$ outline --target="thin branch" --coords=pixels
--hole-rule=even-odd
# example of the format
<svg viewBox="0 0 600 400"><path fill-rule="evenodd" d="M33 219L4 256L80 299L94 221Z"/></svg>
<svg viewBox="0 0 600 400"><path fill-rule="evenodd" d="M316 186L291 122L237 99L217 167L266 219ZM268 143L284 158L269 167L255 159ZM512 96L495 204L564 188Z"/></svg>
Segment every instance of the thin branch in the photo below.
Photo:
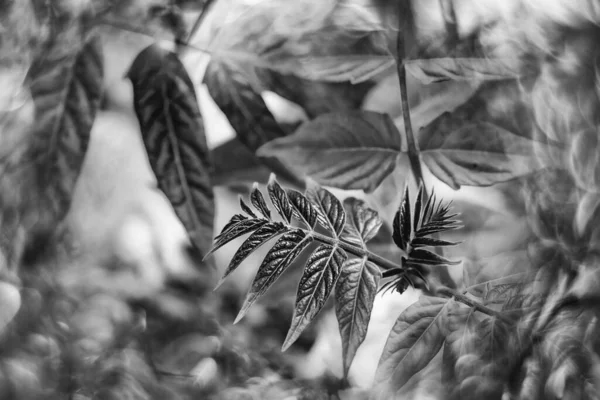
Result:
<svg viewBox="0 0 600 400"><path fill-rule="evenodd" d="M446 287L438 288L438 294L444 295L452 297L466 305L472 307L476 310L498 319L508 324L512 324L513 320L490 308L489 308L478 302L456 291Z"/></svg>
<svg viewBox="0 0 600 400"><path fill-rule="evenodd" d="M199 29L205 18L208 12L214 1L215 0L207 0L203 5L201 10L188 35L185 40L185 44L188 44Z"/></svg>

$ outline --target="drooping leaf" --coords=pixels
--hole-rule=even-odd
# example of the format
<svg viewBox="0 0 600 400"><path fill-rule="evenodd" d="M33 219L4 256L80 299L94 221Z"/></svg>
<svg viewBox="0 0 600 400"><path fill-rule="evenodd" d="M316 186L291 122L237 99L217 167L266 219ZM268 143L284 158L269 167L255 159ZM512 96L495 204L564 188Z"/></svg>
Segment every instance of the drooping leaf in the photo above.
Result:
<svg viewBox="0 0 600 400"><path fill-rule="evenodd" d="M256 215L248 205L247 205L242 196L239 196L239 199L240 207L242 210L244 212L250 217L254 219L257 219L258 217Z"/></svg>
<svg viewBox="0 0 600 400"><path fill-rule="evenodd" d="M346 253L341 249L336 246L332 246L325 244L321 244L312 254L307 262L304 273L299 284L294 313L289 331L283 345L282 350L284 351L295 342L302 332L323 307L336 284L343 264L347 257Z"/></svg>
<svg viewBox="0 0 600 400"><path fill-rule="evenodd" d="M335 237L339 236L344 228L346 219L346 214L344 208L339 200L335 196L325 189L320 187L315 182L310 182L306 195L309 200L316 205L316 210L318 214L318 218L323 227L331 231Z"/></svg>
<svg viewBox="0 0 600 400"><path fill-rule="evenodd" d="M293 207L293 213L297 218L305 223L310 229L314 229L318 219L318 214L316 210L309 200L305 196L299 192L294 190L288 190L287 195Z"/></svg>
<svg viewBox="0 0 600 400"><path fill-rule="evenodd" d="M365 243L372 239L378 232L383 223L383 222L376 211L367 207L367 205L364 201L354 198L348 198L344 200L344 208L346 209L347 221L346 226L352 228L350 235L355 232L360 239L359 243Z"/></svg>
<svg viewBox="0 0 600 400"><path fill-rule="evenodd" d="M236 252L232 258L223 276L217 286L218 287L222 284L226 277L236 269L241 263L245 259L254 251L267 242L280 234L284 233L288 228L281 223L277 222L268 222L259 228L249 236Z"/></svg>
<svg viewBox="0 0 600 400"><path fill-rule="evenodd" d="M235 323L241 320L252 304L269 289L269 288L293 262L308 245L313 241L313 237L304 233L301 229L296 229L281 236L265 257L252 283L251 288L247 295L242 307L236 318Z"/></svg>
<svg viewBox="0 0 600 400"><path fill-rule="evenodd" d="M366 256L362 258L349 258L344 263L335 289L336 295L335 299L336 315L342 340L344 375L347 375L357 350L360 345L365 339L373 305L381 277L381 272L379 268L368 260Z"/></svg>
<svg viewBox="0 0 600 400"><path fill-rule="evenodd" d="M267 220L261 219L256 219L246 219L238 222L230 227L227 231L215 238L215 242L211 250L207 254L207 255L211 254L226 244L235 239L246 234L256 230L268 222Z"/></svg>
<svg viewBox="0 0 600 400"><path fill-rule="evenodd" d="M463 80L470 81L516 79L522 74L518 67L519 60L501 59L471 58L433 58L429 59L423 59L407 60L405 63L407 71L423 83L428 84L450 80Z"/></svg>
<svg viewBox="0 0 600 400"><path fill-rule="evenodd" d="M293 213L293 207L285 191L284 191L276 180L274 174L271 174L270 176L268 185L267 185L269 196L273 205L285 222L289 224L291 220Z"/></svg>
<svg viewBox="0 0 600 400"><path fill-rule="evenodd" d="M33 63L27 75L35 108L34 136L35 140L31 141L28 157L37 165L38 177L45 189L40 195L44 198L45 206L51 209L55 223L63 219L69 209L74 188L82 167L90 138L90 134L103 93L103 78L104 70L101 43L97 37L93 37L79 49L71 50L72 43L66 44L57 38Z"/></svg>
<svg viewBox="0 0 600 400"><path fill-rule="evenodd" d="M252 203L257 210L259 210L262 215L266 218L271 219L270 211L260 190L257 182L254 183L250 198Z"/></svg>
<svg viewBox="0 0 600 400"><path fill-rule="evenodd" d="M363 189L368 192L373 191L394 168L403 148L403 143L399 132L388 115L365 111L357 112L325 114L303 124L293 135L272 141L259 149L258 155L278 157L281 161L294 166L296 170L314 179L321 184L346 189Z"/></svg>
<svg viewBox="0 0 600 400"><path fill-rule="evenodd" d="M214 197L210 176L211 162L204 132L204 128L193 84L177 55L156 45L150 45L137 56L128 73L134 89L134 104L151 166L157 178L159 188L165 193L188 232L192 241L202 253L207 253L211 245L214 215Z"/></svg>
<svg viewBox="0 0 600 400"><path fill-rule="evenodd" d="M399 391L410 378L425 367L438 352L444 343L444 334L445 316L450 300L432 297L422 296L417 302L406 309L398 318L386 342L375 376L375 382L381 395L388 396L379 398L392 398L395 393Z"/></svg>
<svg viewBox="0 0 600 400"><path fill-rule="evenodd" d="M408 187L406 185L404 196L400 207L394 219L393 228L393 239L396 245L402 250L407 251L411 238L411 222L410 201Z"/></svg>

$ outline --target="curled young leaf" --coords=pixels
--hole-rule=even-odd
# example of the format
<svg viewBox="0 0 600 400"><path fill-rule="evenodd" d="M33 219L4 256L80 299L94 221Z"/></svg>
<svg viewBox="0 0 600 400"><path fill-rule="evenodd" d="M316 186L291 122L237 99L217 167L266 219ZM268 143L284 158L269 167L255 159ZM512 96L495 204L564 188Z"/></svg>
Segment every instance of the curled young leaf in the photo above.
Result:
<svg viewBox="0 0 600 400"><path fill-rule="evenodd" d="M261 147L258 152L259 155L276 157L323 185L346 189L363 189L368 192L373 191L395 167L397 159L402 156L403 145L400 133L388 115L367 111L342 112L322 115L311 121L304 123L293 135L275 140Z"/></svg>
<svg viewBox="0 0 600 400"><path fill-rule="evenodd" d="M308 245L313 241L313 237L304 233L301 229L296 229L282 235L264 258L252 283L251 288L247 295L243 305L236 318L235 323L241 320L252 304L270 288L270 287L293 262Z"/></svg>
<svg viewBox="0 0 600 400"><path fill-rule="evenodd" d="M281 351L284 351L294 343L309 323L314 319L325 303L336 284L343 264L347 257L346 253L341 249L337 247L325 244L321 244L312 254L307 262L304 273L299 284L295 307L291 325Z"/></svg>
<svg viewBox="0 0 600 400"><path fill-rule="evenodd" d="M342 343L344 374L347 375L357 350L366 337L373 304L381 278L381 272L379 268L365 257L361 258L349 258L344 263L335 290L335 307Z"/></svg>
<svg viewBox="0 0 600 400"><path fill-rule="evenodd" d="M154 44L149 46L138 54L128 73L134 89L134 106L142 131L144 144L148 153L150 164L157 178L159 188L165 193L189 234L192 241L202 253L206 253L211 246L214 214L214 197L210 175L212 166L204 132L204 127L193 84L177 55Z"/></svg>

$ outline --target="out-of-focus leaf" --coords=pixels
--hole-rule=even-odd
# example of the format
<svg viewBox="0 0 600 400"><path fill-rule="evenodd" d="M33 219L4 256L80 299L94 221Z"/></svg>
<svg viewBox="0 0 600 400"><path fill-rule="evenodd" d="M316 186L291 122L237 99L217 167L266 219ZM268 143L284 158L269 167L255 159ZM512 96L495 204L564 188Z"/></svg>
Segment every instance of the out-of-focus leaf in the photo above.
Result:
<svg viewBox="0 0 600 400"><path fill-rule="evenodd" d="M52 210L54 221L59 221L64 217L69 209L74 188L82 166L88 146L91 129L103 94L103 76L104 70L101 43L95 36L76 51L63 49L67 45L58 39L49 46L39 59L35 59L29 71L30 88L35 107L34 133L28 156L37 165L38 177L45 190L41 195L45 198L46 206Z"/></svg>
<svg viewBox="0 0 600 400"><path fill-rule="evenodd" d="M600 195L593 192L585 192L581 200L579 201L575 217L574 226L577 232L580 236L584 236L589 231L597 227L592 221L597 221L596 216L600 208Z"/></svg>
<svg viewBox="0 0 600 400"><path fill-rule="evenodd" d="M314 318L322 308L336 284L343 264L347 257L346 253L338 247L325 244L321 244L312 254L307 262L304 273L299 284L294 313L289 331L282 347L283 351L290 347L297 339L305 328Z"/></svg>
<svg viewBox="0 0 600 400"><path fill-rule="evenodd" d="M518 393L516 399L520 400L535 399L540 398L540 395L543 389L542 372L542 367L540 361L537 359L532 357L525 361L524 366L525 374Z"/></svg>
<svg viewBox="0 0 600 400"><path fill-rule="evenodd" d="M346 220L346 214L344 208L339 200L335 196L325 189L321 187L313 181L314 182L309 182L309 185L306 196L311 202L317 206L316 209L318 214L318 218L321 225L330 231L337 238L341 233L344 228Z"/></svg>
<svg viewBox="0 0 600 400"><path fill-rule="evenodd" d="M349 113L335 113L323 115L303 124L293 135L272 141L259 150L258 155L273 156L292 166L302 173L314 179L321 184L346 189L363 189L369 192L374 190L394 168L403 148L402 140L399 132L391 120L387 115L364 111Z"/></svg>
<svg viewBox="0 0 600 400"><path fill-rule="evenodd" d="M256 209L259 210L262 215L267 219L271 219L270 211L260 190L257 183L255 182L250 196L251 202Z"/></svg>
<svg viewBox="0 0 600 400"><path fill-rule="evenodd" d="M348 198L344 200L344 208L346 209L347 221L347 226L352 227L354 232L358 234L360 238L360 242L365 243L372 239L378 232L383 223L383 222L376 211L368 207L364 201L354 198Z"/></svg>
<svg viewBox="0 0 600 400"><path fill-rule="evenodd" d="M263 260L255 277L241 309L236 318L235 323L241 320L252 304L269 289L269 288L293 262L308 245L313 241L313 237L304 233L301 229L296 229L281 236Z"/></svg>
<svg viewBox="0 0 600 400"><path fill-rule="evenodd" d="M329 82L340 82L349 81L353 84L361 83L396 65L395 58L391 55L356 55L334 56L308 57L304 57L298 60L302 68L299 74L304 78L314 80Z"/></svg>
<svg viewBox="0 0 600 400"><path fill-rule="evenodd" d="M309 229L314 229L318 219L318 214L316 210L309 200L301 193L297 191L293 190L288 190L287 195L293 207L293 214L300 220L306 224Z"/></svg>
<svg viewBox="0 0 600 400"><path fill-rule="evenodd" d="M487 292L497 285L523 282L530 275L531 267L531 263L528 253L523 250L518 251L506 252L489 257L478 259L465 259L463 263L463 282L467 291L476 296L484 298Z"/></svg>
<svg viewBox="0 0 600 400"><path fill-rule="evenodd" d="M422 296L419 301L407 308L398 318L386 342L375 376L375 381L379 394L383 396L378 398L393 398L395 393L399 391L410 378L425 367L438 352L444 343L445 329L445 318L450 300L432 297Z"/></svg>
<svg viewBox="0 0 600 400"><path fill-rule="evenodd" d="M465 121L464 125L453 131L446 130L443 124L439 125L435 122L422 130L419 139L422 160L436 177L454 189L458 189L461 185L486 186L513 179L517 177L529 174L543 167L534 156L534 142L528 139L510 132L496 125L486 122L478 122L470 123ZM436 121L444 119L443 115Z"/></svg>
<svg viewBox="0 0 600 400"><path fill-rule="evenodd" d="M214 196L210 178L211 162L204 132L204 128L193 84L177 55L161 48L157 45L150 45L137 56L128 73L134 87L134 106L142 130L144 143L148 153L150 164L157 178L159 188L165 193L188 232L192 241L202 253L206 254L211 246L213 230L214 210Z"/></svg>
<svg viewBox="0 0 600 400"><path fill-rule="evenodd" d="M229 274L233 272L241 263L245 259L254 251L267 242L280 234L284 233L288 228L281 223L277 222L270 222L263 225L250 235L244 242L236 252L232 258L230 263L217 286L219 287Z"/></svg>
<svg viewBox="0 0 600 400"><path fill-rule="evenodd" d="M269 196L273 205L285 222L289 224L291 220L293 213L293 207L285 191L284 191L276 180L274 174L271 174L267 185Z"/></svg>
<svg viewBox="0 0 600 400"><path fill-rule="evenodd" d="M411 238L411 222L410 201L408 187L405 188L404 196L400 207L394 219L393 228L393 239L396 245L406 252Z"/></svg>
<svg viewBox="0 0 600 400"><path fill-rule="evenodd" d="M405 63L407 71L425 84L429 84L449 80L494 80L515 79L519 77L521 73L518 69L518 60L475 58L433 58L425 59L407 60Z"/></svg>
<svg viewBox="0 0 600 400"><path fill-rule="evenodd" d="M211 254L220 248L224 245L237 238L251 232L256 230L268 222L263 219L256 219L247 219L240 221L234 225L233 225L226 231L222 234L216 237L214 245L207 255Z"/></svg>
<svg viewBox="0 0 600 400"><path fill-rule="evenodd" d="M381 278L381 270L364 256L363 258L349 258L343 264L340 276L335 289L336 293L335 301L336 313L342 340L344 374L347 375L357 350L366 337L373 304ZM359 217L363 221L369 221L369 219ZM358 202L353 202L354 206L358 206ZM368 224L359 223L364 227ZM368 229L365 234L370 234Z"/></svg>

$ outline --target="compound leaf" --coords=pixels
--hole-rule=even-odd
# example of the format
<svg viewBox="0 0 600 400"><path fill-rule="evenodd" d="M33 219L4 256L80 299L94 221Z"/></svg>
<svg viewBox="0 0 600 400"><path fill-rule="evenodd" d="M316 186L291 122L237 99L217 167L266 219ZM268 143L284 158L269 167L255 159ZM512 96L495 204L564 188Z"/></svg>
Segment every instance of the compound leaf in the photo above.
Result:
<svg viewBox="0 0 600 400"><path fill-rule="evenodd" d="M325 114L305 123L292 135L272 141L259 149L258 155L275 156L301 173L314 179L323 185L346 189L362 189L368 192L373 191L394 168L397 160L402 154L403 145L400 133L388 115L367 111L354 111L350 112Z"/></svg>
<svg viewBox="0 0 600 400"><path fill-rule="evenodd" d="M235 321L236 324L242 318L253 303L269 289L269 288L293 262L308 245L313 241L313 237L305 234L303 230L299 229L295 229L282 235L264 258L252 283L251 288Z"/></svg>
<svg viewBox="0 0 600 400"><path fill-rule="evenodd" d="M201 252L207 253L212 243L214 212L214 196L210 176L212 166L204 132L202 117L199 109L194 86L183 65L176 54L153 44L140 52L129 69L128 76L133 84L135 109L142 131L144 144L148 153L150 164L157 178L159 188L165 193L190 236L191 240Z"/></svg>
<svg viewBox="0 0 600 400"><path fill-rule="evenodd" d="M336 284L339 277L342 266L347 257L346 253L340 248L326 244L321 244L311 255L306 265L304 273L299 284L295 307L291 325L283 345L282 350L284 351L294 343L306 327L318 313L321 310Z"/></svg>
<svg viewBox="0 0 600 400"><path fill-rule="evenodd" d="M349 258L344 262L339 279L336 286L335 309L342 341L344 373L346 376L359 346L365 339L374 301L382 274L379 268L365 257L361 258Z"/></svg>

